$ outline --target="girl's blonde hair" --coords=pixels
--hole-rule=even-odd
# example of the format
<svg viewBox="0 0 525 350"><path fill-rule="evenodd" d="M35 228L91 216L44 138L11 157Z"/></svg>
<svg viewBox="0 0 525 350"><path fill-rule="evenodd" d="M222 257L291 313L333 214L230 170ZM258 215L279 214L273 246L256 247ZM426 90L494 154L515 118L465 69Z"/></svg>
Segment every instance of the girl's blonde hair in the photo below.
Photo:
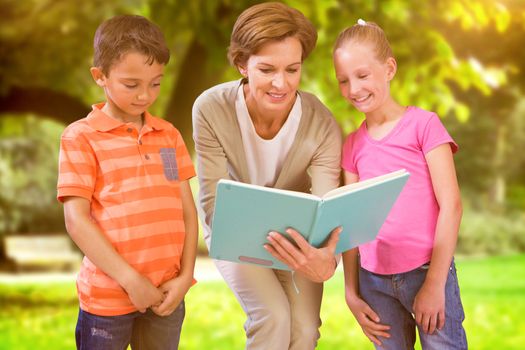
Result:
<svg viewBox="0 0 525 350"><path fill-rule="evenodd" d="M347 28L340 33L336 40L333 51L334 52L339 48L350 42L363 43L371 44L379 61L384 62L390 57L394 57L390 44L383 29L373 22L366 22L360 19L357 24Z"/></svg>
<svg viewBox="0 0 525 350"><path fill-rule="evenodd" d="M283 40L289 37L296 37L300 42L302 46L302 61L306 58L316 45L317 37L317 31L311 22L299 11L284 4L275 2L263 3L252 6L241 13L234 25L228 50L228 57L230 62L233 66L237 66L245 64L250 56L256 53L261 47L269 42Z"/></svg>

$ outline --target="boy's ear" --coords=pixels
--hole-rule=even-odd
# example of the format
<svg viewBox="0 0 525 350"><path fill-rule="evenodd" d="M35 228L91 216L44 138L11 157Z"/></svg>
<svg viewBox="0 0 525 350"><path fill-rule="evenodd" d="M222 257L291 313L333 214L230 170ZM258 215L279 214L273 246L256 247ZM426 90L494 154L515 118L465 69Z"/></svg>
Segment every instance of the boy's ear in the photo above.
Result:
<svg viewBox="0 0 525 350"><path fill-rule="evenodd" d="M387 77L388 81L391 81L394 77L397 71L397 64L396 60L393 57L389 57L386 62L387 66Z"/></svg>
<svg viewBox="0 0 525 350"><path fill-rule="evenodd" d="M105 87L105 82L106 78L104 74L100 68L98 67L91 67L90 70L92 76L97 85L101 87Z"/></svg>

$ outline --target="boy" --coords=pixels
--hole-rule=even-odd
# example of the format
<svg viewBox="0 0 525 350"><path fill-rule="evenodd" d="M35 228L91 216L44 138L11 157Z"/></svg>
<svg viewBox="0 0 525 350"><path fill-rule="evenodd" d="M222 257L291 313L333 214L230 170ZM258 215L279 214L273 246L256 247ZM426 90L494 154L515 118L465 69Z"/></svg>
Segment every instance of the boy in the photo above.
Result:
<svg viewBox="0 0 525 350"><path fill-rule="evenodd" d="M125 349L129 343L133 349L177 349L184 315L184 296L192 284L197 242L197 218L193 198L188 180L196 174L180 133L170 123L149 114L146 110L158 97L164 67L169 59L169 52L160 29L143 17L125 15L114 17L101 24L94 35L94 66L90 71L97 85L104 89L107 102L94 105L88 116L69 125L62 134L59 161L58 199L64 203L65 222L68 233L85 255L77 280L80 308L76 330L77 349Z"/></svg>

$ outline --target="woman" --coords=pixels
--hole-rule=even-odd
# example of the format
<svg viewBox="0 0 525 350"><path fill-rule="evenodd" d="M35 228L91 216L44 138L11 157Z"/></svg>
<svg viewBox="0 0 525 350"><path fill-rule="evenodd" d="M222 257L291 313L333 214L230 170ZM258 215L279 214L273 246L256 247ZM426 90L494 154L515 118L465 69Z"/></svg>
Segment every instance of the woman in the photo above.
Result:
<svg viewBox="0 0 525 350"><path fill-rule="evenodd" d="M240 80L221 84L206 91L196 100L193 109L194 138L196 146L200 187L200 211L206 241L209 246L217 180L222 178L272 187L312 193L321 195L339 185L340 167L341 133L327 108L315 96L297 90L300 82L302 63L315 46L317 35L315 28L300 12L281 3L264 3L250 7L241 14L234 25L228 55L231 62L244 77ZM282 236L276 233L269 237L268 251L299 273L294 276L290 272L215 260L216 266L235 295L247 316L245 327L248 349L314 349L319 337L318 329L321 323L319 315L322 292L322 282L332 275L336 266L334 252L340 229L335 229L326 245L319 249L313 248L295 231L288 232L297 242L293 246ZM294 282L300 292L295 293Z"/></svg>

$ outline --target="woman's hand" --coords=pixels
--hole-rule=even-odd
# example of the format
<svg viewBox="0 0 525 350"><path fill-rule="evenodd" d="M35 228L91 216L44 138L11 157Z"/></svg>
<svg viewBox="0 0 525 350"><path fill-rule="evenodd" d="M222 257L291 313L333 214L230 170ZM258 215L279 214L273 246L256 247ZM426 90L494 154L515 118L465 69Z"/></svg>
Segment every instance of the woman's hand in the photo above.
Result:
<svg viewBox="0 0 525 350"><path fill-rule="evenodd" d="M312 246L306 241L302 235L292 228L287 229L286 231L294 241L295 245L282 235L276 232L270 232L268 238L269 244L264 245L264 248L277 259L287 265L293 270L302 274L309 279L315 282L323 282L329 279L334 273L337 265L335 257L335 250L340 234L342 231L342 227L338 227L331 232L329 239L321 248L316 248Z"/></svg>

